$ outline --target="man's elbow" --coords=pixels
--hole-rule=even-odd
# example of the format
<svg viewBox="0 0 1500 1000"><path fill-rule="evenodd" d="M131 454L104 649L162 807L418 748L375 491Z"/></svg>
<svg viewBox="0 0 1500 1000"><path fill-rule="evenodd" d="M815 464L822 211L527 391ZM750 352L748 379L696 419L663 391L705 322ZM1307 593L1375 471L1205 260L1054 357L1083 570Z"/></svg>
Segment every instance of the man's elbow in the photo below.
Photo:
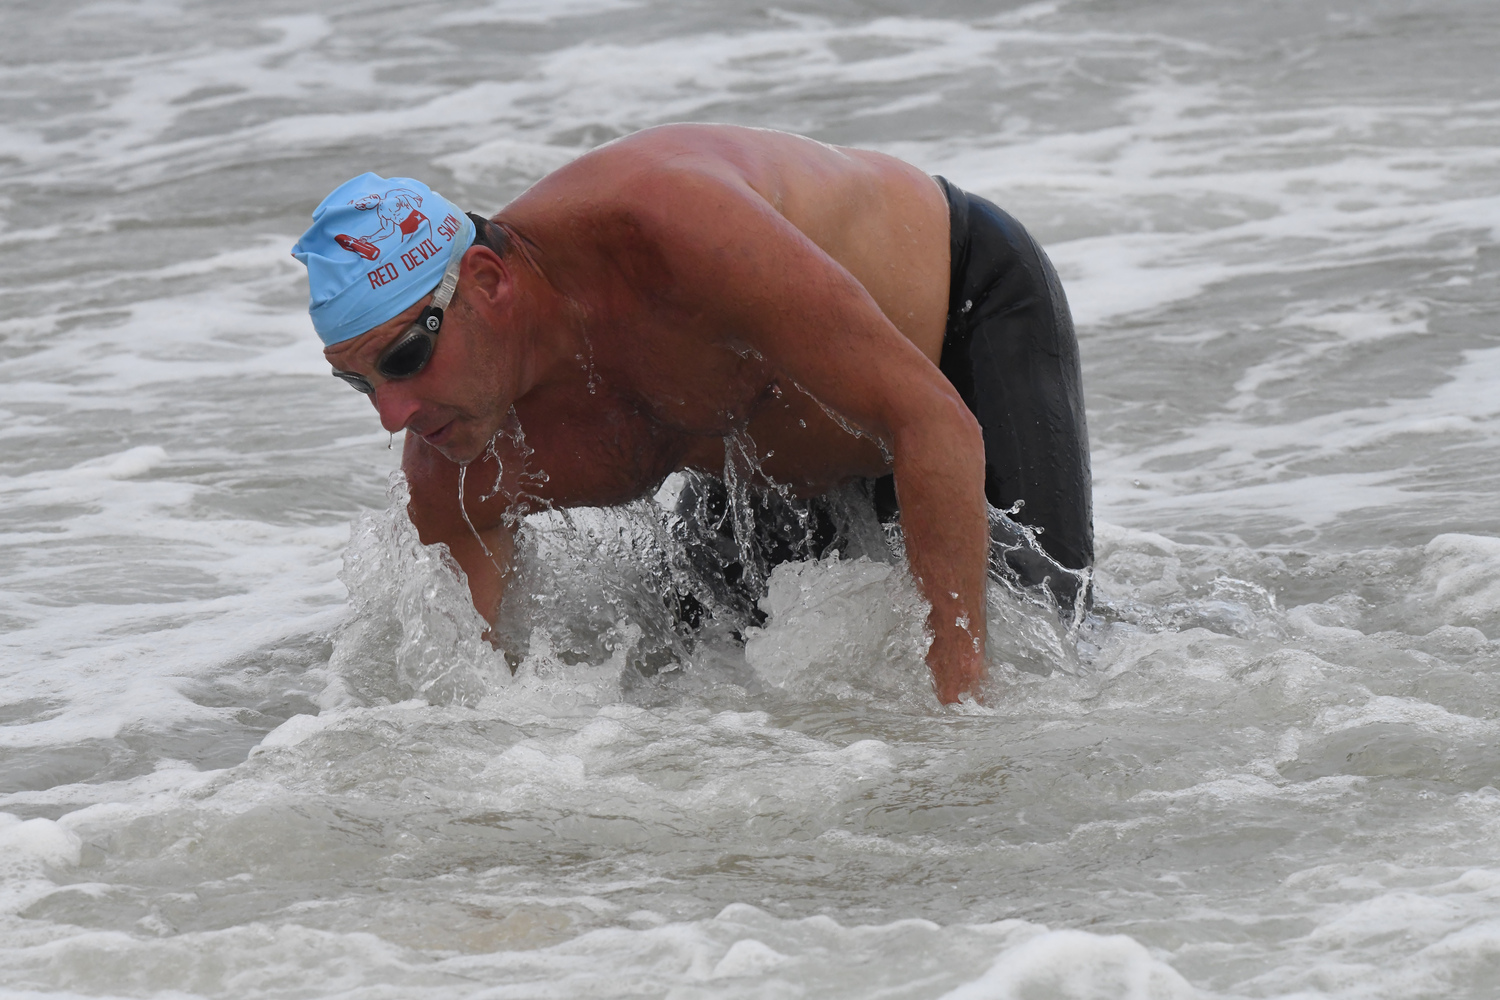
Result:
<svg viewBox="0 0 1500 1000"><path fill-rule="evenodd" d="M951 387L947 391L933 394L920 409L905 416L897 428L894 441L898 464L903 450L920 454L931 453L934 449L940 453L958 456L979 457L978 467L982 469L984 448L982 431L977 419Z"/></svg>
<svg viewBox="0 0 1500 1000"><path fill-rule="evenodd" d="M962 442L962 446L966 451L983 456L984 448L983 433L977 417L963 402L955 392L947 407L951 419Z"/></svg>

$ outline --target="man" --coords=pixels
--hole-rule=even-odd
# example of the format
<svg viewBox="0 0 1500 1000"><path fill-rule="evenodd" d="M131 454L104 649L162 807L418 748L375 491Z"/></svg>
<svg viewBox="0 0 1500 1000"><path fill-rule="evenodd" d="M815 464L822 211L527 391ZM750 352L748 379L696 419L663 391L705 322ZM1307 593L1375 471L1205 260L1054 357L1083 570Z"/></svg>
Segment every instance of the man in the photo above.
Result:
<svg viewBox="0 0 1500 1000"><path fill-rule="evenodd" d="M312 317L337 375L369 394L387 430L407 430L403 464L411 489L410 514L425 543L445 542L467 574L477 609L493 622L504 592L517 517L545 506L613 505L650 495L674 469L753 478L814 498L854 480L872 481L876 505L900 516L911 573L931 606L929 663L941 702L977 693L984 677L985 585L992 543L1026 582L1048 582L1065 603L1073 600L1093 557L1088 456L1076 344L1063 293L1049 262L1021 226L994 206L893 158L765 130L679 124L648 130L603 146L543 179L489 221L465 216L416 181L363 175L326 198L293 253L309 267ZM419 194L442 242L382 249L382 266L339 244L362 205L396 186ZM1001 517L993 540L987 501L999 508L1026 503L1017 516L1040 532L1041 551ZM740 554L749 554L757 527L730 511Z"/></svg>

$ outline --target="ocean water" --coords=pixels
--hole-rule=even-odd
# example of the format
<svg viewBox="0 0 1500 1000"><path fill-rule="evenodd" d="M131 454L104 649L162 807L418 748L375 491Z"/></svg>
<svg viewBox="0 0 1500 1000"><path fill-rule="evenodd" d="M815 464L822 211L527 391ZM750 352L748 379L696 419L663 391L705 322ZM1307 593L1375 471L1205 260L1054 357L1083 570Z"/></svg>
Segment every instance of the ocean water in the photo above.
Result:
<svg viewBox="0 0 1500 1000"><path fill-rule="evenodd" d="M388 998L1480 998L1500 995L1500 79L1500 7L1489 0L1060 0L1040 3L663 0L452 0L405 4L16 0L0 7L0 995L21 997ZM1096 478L1099 604L1077 627L996 585L989 707L938 708L921 662L920 604L899 560L846 560L781 567L747 645L707 641L646 678L635 666L653 626L656 503L533 518L523 547L533 596L507 610L505 650L490 650L443 554L417 545L391 477L399 456L364 400L329 376L306 318L304 277L287 250L323 193L357 171L418 175L474 211L493 212L546 172L609 138L675 119L762 125L891 152L998 201L1034 230L1058 264L1079 322Z"/></svg>

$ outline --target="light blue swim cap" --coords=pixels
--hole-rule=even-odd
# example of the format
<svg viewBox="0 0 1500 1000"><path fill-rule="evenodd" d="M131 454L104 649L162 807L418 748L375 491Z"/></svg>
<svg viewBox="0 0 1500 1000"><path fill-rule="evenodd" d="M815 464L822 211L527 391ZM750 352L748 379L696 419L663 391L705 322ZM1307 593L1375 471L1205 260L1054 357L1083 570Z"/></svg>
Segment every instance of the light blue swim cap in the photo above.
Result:
<svg viewBox="0 0 1500 1000"><path fill-rule="evenodd" d="M476 229L465 213L421 182L408 178L385 178L367 172L340 185L315 208L312 225L292 249L292 254L307 267L310 291L309 312L315 329L326 347L349 340L398 315L437 287L452 253L463 253L473 242Z"/></svg>

